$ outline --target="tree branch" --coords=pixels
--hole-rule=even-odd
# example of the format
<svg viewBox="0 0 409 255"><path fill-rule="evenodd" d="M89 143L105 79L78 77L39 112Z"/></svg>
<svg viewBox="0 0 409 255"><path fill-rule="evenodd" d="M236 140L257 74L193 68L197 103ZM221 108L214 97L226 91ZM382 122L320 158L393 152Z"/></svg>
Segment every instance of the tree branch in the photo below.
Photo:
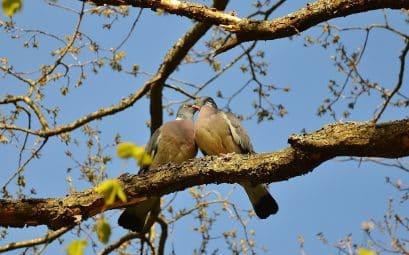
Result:
<svg viewBox="0 0 409 255"><path fill-rule="evenodd" d="M106 255L112 252L116 249L118 248L126 242L131 240L134 239L139 238L143 239L144 237L144 235L139 233L134 232L130 232L113 243L105 247L102 251L97 254L100 255Z"/></svg>
<svg viewBox="0 0 409 255"><path fill-rule="evenodd" d="M157 221L161 227L161 233L159 241L158 250L158 255L164 255L165 248L165 244L168 236L168 225L164 219L160 217L158 217Z"/></svg>
<svg viewBox="0 0 409 255"><path fill-rule="evenodd" d="M79 1L91 2L100 5L106 4L111 5L130 5L135 7L157 9L162 9L169 13L184 16L197 21L209 23L215 25L220 25L225 29L235 33L237 38L232 39L216 51L217 54L224 52L234 47L243 42L258 40L273 40L298 34L322 22L336 18L343 17L357 13L386 8L395 9L409 8L409 1L405 0L340 0L334 1L322 0L318 0L298 10L283 17L268 21L260 21L251 19L239 18L234 14L215 10L204 5L197 4L184 1L172 0L151 1L137 0L81 0Z"/></svg>
<svg viewBox="0 0 409 255"><path fill-rule="evenodd" d="M232 39L216 51L217 54L224 52L232 48L245 41L262 40L271 40L291 36L299 33L324 21L357 13L386 8L394 9L409 8L409 1L405 0L339 0L335 1L319 0L307 5L307 7L298 10L283 17L268 21L259 21L251 19L242 19L232 14L220 11L203 5L173 0L152 1L136 0L79 0L84 2L94 3L98 5L103 5L105 4L117 6L122 5L129 5L142 8L163 9L170 13L180 15L209 24L219 25L223 25L224 28L236 33L237 37ZM89 122L118 112L128 108L148 92L158 81L157 77L145 84L137 91L114 106L103 108L95 112L80 118L68 124L44 130L35 130L19 127L14 125L0 124L0 129L7 129L20 131L43 137L48 137L71 131ZM158 80L166 80L164 77Z"/></svg>
<svg viewBox="0 0 409 255"><path fill-rule="evenodd" d="M35 246L36 245L49 243L51 242L65 233L70 230L74 226L67 226L54 231L53 230L48 232L47 234L42 237L26 241L14 242L8 244L3 246L0 246L0 252L4 252L16 249Z"/></svg>
<svg viewBox="0 0 409 255"><path fill-rule="evenodd" d="M176 42L166 55L157 73L149 82L151 83L150 100L151 129L151 133L161 126L163 121L162 96L163 87L169 76L173 73L183 60L189 51L206 32L211 28L212 24L210 23L197 23L181 38ZM224 10L228 2L227 0L214 0L213 7L218 10Z"/></svg>
<svg viewBox="0 0 409 255"><path fill-rule="evenodd" d="M257 21L244 19L240 23L223 26L226 30L236 33L237 38L232 39L216 51L217 55L234 47L243 42L258 40L272 40L297 35L306 30L322 22L330 20L335 18L348 16L353 14L365 12L373 10L388 8L395 9L409 8L409 2L405 0L340 0L336 1L319 0L307 5L307 6L285 16L269 21Z"/></svg>
<svg viewBox="0 0 409 255"><path fill-rule="evenodd" d="M377 122L385 111L391 100L394 95L399 92L403 83L404 78L406 58L407 54L409 51L409 42L407 39L406 45L402 51L400 56L399 57L400 61L400 65L397 83L393 89L390 93L386 93L386 97L383 104L381 108L372 121Z"/></svg>
<svg viewBox="0 0 409 255"><path fill-rule="evenodd" d="M130 107L148 92L150 88L151 83L146 83L140 88L135 92L126 98L122 99L120 102L115 105L108 107L102 108L96 111L85 116L81 117L70 123L63 125L58 126L54 128L49 128L45 130L40 129L36 130L24 128L14 125L4 124L0 124L0 129L16 130L46 138L64 133L69 132L75 129L96 119L100 119L107 116L112 115L116 113L124 110Z"/></svg>
<svg viewBox="0 0 409 255"><path fill-rule="evenodd" d="M338 156L349 156L395 158L409 156L409 119L395 121L376 124L371 122L354 122L329 124L321 129L310 134L300 135L292 135L289 139L290 147L275 152L249 155L232 154L222 157L210 156L185 162L180 165L169 164L140 175L121 175L119 179L128 198L128 203L117 201L107 209L114 209L141 202L148 196L159 196L185 189L191 186L214 183L233 183L251 180L253 183L278 182L309 173L322 163ZM84 220L101 212L105 206L103 197L91 188L62 198L12 200L0 200L0 226L9 227L35 226L45 224L51 229L56 229L74 224Z"/></svg>
<svg viewBox="0 0 409 255"><path fill-rule="evenodd" d="M169 13L187 17L191 19L196 21L209 23L214 25L225 24L229 24L239 22L241 19L231 14L226 13L222 11L219 11L215 8L204 5L189 2L185 1L173 0L154 0L150 1L142 0L81 0L79 1L93 3L97 5L114 5L112 6L129 5L134 7L145 8L149 8L153 10L161 9Z"/></svg>

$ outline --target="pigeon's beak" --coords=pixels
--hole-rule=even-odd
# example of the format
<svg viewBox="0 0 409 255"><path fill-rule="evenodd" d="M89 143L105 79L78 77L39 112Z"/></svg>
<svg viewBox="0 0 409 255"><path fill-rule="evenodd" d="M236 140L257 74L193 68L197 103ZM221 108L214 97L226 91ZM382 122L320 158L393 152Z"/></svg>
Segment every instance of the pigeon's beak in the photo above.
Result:
<svg viewBox="0 0 409 255"><path fill-rule="evenodd" d="M200 107L194 104L191 106L191 107L198 111L200 111Z"/></svg>

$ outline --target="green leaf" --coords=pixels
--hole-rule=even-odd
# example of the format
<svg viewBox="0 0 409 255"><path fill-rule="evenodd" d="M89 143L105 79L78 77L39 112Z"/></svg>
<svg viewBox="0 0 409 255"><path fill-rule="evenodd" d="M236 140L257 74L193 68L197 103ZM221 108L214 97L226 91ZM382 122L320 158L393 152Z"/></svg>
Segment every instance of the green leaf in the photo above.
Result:
<svg viewBox="0 0 409 255"><path fill-rule="evenodd" d="M61 87L60 91L63 96L66 96L68 93L69 92L69 88L66 86L62 86L64 87Z"/></svg>
<svg viewBox="0 0 409 255"><path fill-rule="evenodd" d="M85 240L75 240L71 242L66 249L68 255L83 255L84 253L84 249L87 245L87 241Z"/></svg>
<svg viewBox="0 0 409 255"><path fill-rule="evenodd" d="M123 142L119 144L118 143L116 154L117 152L117 156L121 158L128 158L133 156L134 150L136 146L135 144L127 142Z"/></svg>
<svg viewBox="0 0 409 255"><path fill-rule="evenodd" d="M144 153L138 161L139 166L150 166L152 163L152 157L144 151Z"/></svg>
<svg viewBox="0 0 409 255"><path fill-rule="evenodd" d="M117 197L123 202L126 202L127 200L127 199L126 195L121 186L119 186L119 188L116 192Z"/></svg>
<svg viewBox="0 0 409 255"><path fill-rule="evenodd" d="M97 226L97 234L99 241L105 244L108 243L111 233L111 229L110 225L105 219L101 218Z"/></svg>
<svg viewBox="0 0 409 255"><path fill-rule="evenodd" d="M147 153L143 147L141 147L129 142L123 142L117 145L117 153L118 157L123 158L128 158L133 157L137 162L139 166L149 166L152 162L152 157Z"/></svg>
<svg viewBox="0 0 409 255"><path fill-rule="evenodd" d="M220 70L221 65L219 61L214 61L212 66L215 72L221 71Z"/></svg>
<svg viewBox="0 0 409 255"><path fill-rule="evenodd" d="M358 250L357 248L357 255L376 255L377 253L375 251L363 248L359 248Z"/></svg>
<svg viewBox="0 0 409 255"><path fill-rule="evenodd" d="M21 10L22 6L22 0L3 0L2 4L3 10L3 11L7 16L11 16L15 14L17 12Z"/></svg>
<svg viewBox="0 0 409 255"><path fill-rule="evenodd" d="M105 202L108 205L112 205L115 201L116 197L118 197L122 202L126 202L127 201L126 196L118 180L114 179L104 181L95 188L96 191L104 196Z"/></svg>

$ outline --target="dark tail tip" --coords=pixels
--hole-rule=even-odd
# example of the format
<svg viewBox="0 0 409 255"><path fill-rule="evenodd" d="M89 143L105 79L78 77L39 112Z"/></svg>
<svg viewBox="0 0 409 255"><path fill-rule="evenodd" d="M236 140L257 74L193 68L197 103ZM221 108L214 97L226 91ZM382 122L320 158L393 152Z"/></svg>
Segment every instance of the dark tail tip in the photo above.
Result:
<svg viewBox="0 0 409 255"><path fill-rule="evenodd" d="M138 218L136 215L131 212L127 210L125 210L120 216L118 219L118 224L122 227L129 230L136 232L142 232L144 226L144 222L143 220Z"/></svg>
<svg viewBox="0 0 409 255"><path fill-rule="evenodd" d="M255 204L254 205L253 204L256 215L261 219L265 219L269 217L270 215L275 214L278 212L279 208L277 203L273 197L268 192L263 196L261 197L259 201Z"/></svg>

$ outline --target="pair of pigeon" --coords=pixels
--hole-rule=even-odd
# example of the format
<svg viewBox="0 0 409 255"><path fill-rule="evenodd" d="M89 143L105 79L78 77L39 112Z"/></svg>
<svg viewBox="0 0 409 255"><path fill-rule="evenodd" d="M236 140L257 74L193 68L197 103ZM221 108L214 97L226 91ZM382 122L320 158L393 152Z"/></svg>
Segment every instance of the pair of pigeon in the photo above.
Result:
<svg viewBox="0 0 409 255"><path fill-rule="evenodd" d="M177 113L176 120L165 123L153 133L146 147L146 151L154 158L149 168L154 169L163 164L171 162L178 164L195 157L199 148L204 155L221 155L229 153L254 153L252 144L245 130L238 119L232 113L219 110L214 100L210 97L198 97L192 106L186 105L182 105ZM128 208L122 213L118 220L118 224L125 228L136 232L143 233L150 229L160 211L160 197L153 197L143 202ZM264 219L278 211L278 205L268 191L267 186L263 184L253 185L249 182L239 183L245 190L254 209L256 214L259 218ZM193 122L194 112L199 111L198 117L195 123ZM141 169L141 172L147 171L149 169Z"/></svg>

